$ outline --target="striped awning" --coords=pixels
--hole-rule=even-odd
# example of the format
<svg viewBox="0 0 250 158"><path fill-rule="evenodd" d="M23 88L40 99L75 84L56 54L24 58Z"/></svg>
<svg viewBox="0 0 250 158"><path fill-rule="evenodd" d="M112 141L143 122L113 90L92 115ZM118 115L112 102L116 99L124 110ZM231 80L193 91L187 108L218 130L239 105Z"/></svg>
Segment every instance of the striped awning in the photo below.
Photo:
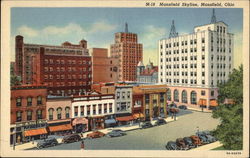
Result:
<svg viewBox="0 0 250 158"><path fill-rule="evenodd" d="M38 129L34 129L25 131L24 134L25 137L38 135L47 134L48 133L46 129L45 128L42 128Z"/></svg>
<svg viewBox="0 0 250 158"><path fill-rule="evenodd" d="M218 104L217 100L210 100L210 104L208 105L213 106L218 106Z"/></svg>
<svg viewBox="0 0 250 158"><path fill-rule="evenodd" d="M49 126L49 131L52 132L63 131L68 130L72 130L73 129L71 125L69 124L65 124L63 125L53 126Z"/></svg>
<svg viewBox="0 0 250 158"><path fill-rule="evenodd" d="M140 113L136 113L134 114L133 115L134 119L143 118L144 118L144 114Z"/></svg>
<svg viewBox="0 0 250 158"><path fill-rule="evenodd" d="M200 99L198 105L207 105L207 100L205 99Z"/></svg>

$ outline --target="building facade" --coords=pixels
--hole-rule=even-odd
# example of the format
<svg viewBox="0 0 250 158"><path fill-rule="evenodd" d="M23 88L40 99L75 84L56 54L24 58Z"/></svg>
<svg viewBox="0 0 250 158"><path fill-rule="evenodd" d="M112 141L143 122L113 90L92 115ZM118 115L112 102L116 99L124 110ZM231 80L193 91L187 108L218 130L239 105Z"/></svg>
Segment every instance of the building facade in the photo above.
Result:
<svg viewBox="0 0 250 158"><path fill-rule="evenodd" d="M46 135L47 133L45 129L46 125L46 105L47 87L42 85L38 86L39 85L33 86L29 85L31 86L16 86L11 88L11 130L11 143L15 142L20 143L29 140L34 137L37 139ZM32 135L28 133L31 130L35 131ZM43 131L39 133L35 132L38 131Z"/></svg>
<svg viewBox="0 0 250 158"><path fill-rule="evenodd" d="M78 96L74 96L72 100L72 117L75 118L87 118L89 122L89 130L97 129L101 129L105 127L104 126L105 116L114 114L115 104L115 99L114 94L101 94L93 93L89 95Z"/></svg>
<svg viewBox="0 0 250 158"><path fill-rule="evenodd" d="M16 46L15 69L16 75L21 76L22 80L22 84L43 84L47 85L49 94L60 95L68 95L81 93L89 90L92 81L92 77L91 58L89 55L87 47L87 41L83 40L79 41L79 45L75 45L68 42L64 42L61 46L41 45L35 44L28 44L24 43L24 38L19 35L16 38Z"/></svg>
<svg viewBox="0 0 250 158"><path fill-rule="evenodd" d="M137 34L128 32L128 27L126 22L125 28L125 32L121 32L115 33L115 43L111 45L111 49L110 47L111 53L111 57L118 58L119 62L118 68L119 76L118 75L119 81L136 81L136 67L139 62L143 60L143 55L142 57L143 49L143 45L139 43L138 42Z"/></svg>
<svg viewBox="0 0 250 158"><path fill-rule="evenodd" d="M152 83L154 84L158 82L158 66L153 66L153 63L149 61L149 65L148 63L145 67L141 61L140 61L137 66L137 82L142 83Z"/></svg>
<svg viewBox="0 0 250 158"><path fill-rule="evenodd" d="M120 114L127 113L131 114L132 112L132 86L128 85L116 85L115 88L115 114Z"/></svg>
<svg viewBox="0 0 250 158"><path fill-rule="evenodd" d="M167 99L166 101L167 96L166 92L167 90L167 86L165 85L138 85L140 86L136 86L133 88L133 92L138 95L141 94L143 97L143 103L142 101L143 109L143 116L145 116L145 120L150 120L153 118L162 117L166 117L167 115ZM140 100L141 99L137 100L140 101Z"/></svg>
<svg viewBox="0 0 250 158"><path fill-rule="evenodd" d="M159 83L163 83L173 87L176 86L177 90L180 87L185 87L194 88L193 90L201 89L201 91L206 91L208 95L210 93L208 91L216 90L217 84L226 82L231 71L233 67L233 49L234 45L233 38L233 34L228 32L228 25L221 21L215 22L217 21L213 19L210 24L200 26L196 26L193 33L186 35L179 35L175 31L174 21L172 24L171 30L169 38L163 39L159 41L159 70L158 79ZM213 98L215 97L207 95L207 104L209 104L209 100L215 99ZM213 17L215 16L213 11ZM199 101L195 102L198 104Z"/></svg>
<svg viewBox="0 0 250 158"><path fill-rule="evenodd" d="M92 57L92 74L93 84L101 82L117 82L118 80L118 65L119 63L118 58L109 57L108 54L108 49L100 48L93 48L89 50Z"/></svg>

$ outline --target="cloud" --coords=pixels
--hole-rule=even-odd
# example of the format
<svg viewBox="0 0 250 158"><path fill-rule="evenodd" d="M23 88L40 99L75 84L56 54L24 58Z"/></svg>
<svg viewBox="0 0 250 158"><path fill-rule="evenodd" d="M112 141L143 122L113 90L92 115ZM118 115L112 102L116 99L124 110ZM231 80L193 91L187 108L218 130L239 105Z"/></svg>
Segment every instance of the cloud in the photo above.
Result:
<svg viewBox="0 0 250 158"><path fill-rule="evenodd" d="M117 27L117 25L113 25L108 23L104 21L100 21L93 23L90 30L88 31L91 33L102 32L100 31L109 32L115 30Z"/></svg>
<svg viewBox="0 0 250 158"><path fill-rule="evenodd" d="M17 29L19 35L20 34L24 36L31 37L39 36L38 35L39 33L40 32L32 28L25 25L22 26Z"/></svg>
<svg viewBox="0 0 250 158"><path fill-rule="evenodd" d="M80 25L73 23L69 23L69 24L63 27L49 26L48 26L43 29L42 30L41 32L47 35L56 35L60 34L61 35L65 35L73 33L78 34L84 34L86 32Z"/></svg>
<svg viewBox="0 0 250 158"><path fill-rule="evenodd" d="M159 45L157 44L160 39L166 36L166 32L167 32L166 28L154 26L155 25L149 25L144 27L144 33L142 35L141 40L145 48L146 47L156 47Z"/></svg>

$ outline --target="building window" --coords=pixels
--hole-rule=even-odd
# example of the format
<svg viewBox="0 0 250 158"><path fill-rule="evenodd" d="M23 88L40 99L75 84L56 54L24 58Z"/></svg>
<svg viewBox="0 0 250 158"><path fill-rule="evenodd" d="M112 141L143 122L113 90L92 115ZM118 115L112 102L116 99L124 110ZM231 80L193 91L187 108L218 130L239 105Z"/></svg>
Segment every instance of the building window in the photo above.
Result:
<svg viewBox="0 0 250 158"><path fill-rule="evenodd" d="M122 98L125 99L125 92L122 92Z"/></svg>
<svg viewBox="0 0 250 158"><path fill-rule="evenodd" d="M49 120L53 120L53 111L55 111L51 108L48 110L49 114Z"/></svg>
<svg viewBox="0 0 250 158"><path fill-rule="evenodd" d="M68 118L70 118L70 111L69 113L70 109L71 108L67 107L65 109L65 116L66 120Z"/></svg>
<svg viewBox="0 0 250 158"><path fill-rule="evenodd" d="M130 98L130 92L127 92L127 98Z"/></svg>
<svg viewBox="0 0 250 158"><path fill-rule="evenodd" d="M214 96L214 91L211 91L210 94L212 96Z"/></svg>
<svg viewBox="0 0 250 158"><path fill-rule="evenodd" d="M167 89L167 100L170 101L171 101L171 90L169 89Z"/></svg>
<svg viewBox="0 0 250 158"><path fill-rule="evenodd" d="M61 119L61 113L62 109L60 108L58 108L57 111L57 119Z"/></svg>
<svg viewBox="0 0 250 158"><path fill-rule="evenodd" d="M30 111L27 111L27 118L28 122L30 120L32 120L32 111L28 110Z"/></svg>
<svg viewBox="0 0 250 158"><path fill-rule="evenodd" d="M84 116L84 106L80 106L80 115L83 116Z"/></svg>
<svg viewBox="0 0 250 158"><path fill-rule="evenodd" d="M21 106L22 99L21 98L17 98L16 101L16 106Z"/></svg>
<svg viewBox="0 0 250 158"><path fill-rule="evenodd" d="M179 94L178 90L175 89L174 92L174 101L179 102Z"/></svg>
<svg viewBox="0 0 250 158"><path fill-rule="evenodd" d="M205 96L205 91L203 89L201 92L202 97L203 96Z"/></svg>
<svg viewBox="0 0 250 158"><path fill-rule="evenodd" d="M37 119L42 119L42 110L37 110Z"/></svg>
<svg viewBox="0 0 250 158"><path fill-rule="evenodd" d="M39 96L37 98L37 105L41 105L42 103L42 98L43 97Z"/></svg>
<svg viewBox="0 0 250 158"><path fill-rule="evenodd" d="M205 76L205 72L202 72L202 76L204 77Z"/></svg>
<svg viewBox="0 0 250 158"><path fill-rule="evenodd" d="M93 107L93 115L96 115L96 104L95 104L91 107Z"/></svg>
<svg viewBox="0 0 250 158"><path fill-rule="evenodd" d="M16 122L18 122L22 121L22 112L21 111L17 111L16 114Z"/></svg>
<svg viewBox="0 0 250 158"><path fill-rule="evenodd" d="M202 43L205 43L205 38L202 38Z"/></svg>
<svg viewBox="0 0 250 158"><path fill-rule="evenodd" d="M114 104L110 103L109 104L109 112L112 113L112 105Z"/></svg>
<svg viewBox="0 0 250 158"><path fill-rule="evenodd" d="M197 101L197 95L195 91L192 91L191 94L191 104L196 104L197 103L196 99Z"/></svg>
<svg viewBox="0 0 250 158"><path fill-rule="evenodd" d="M120 97L120 92L117 92L117 99L121 98Z"/></svg>
<svg viewBox="0 0 250 158"><path fill-rule="evenodd" d="M187 94L186 90L183 90L182 93L182 103L187 103Z"/></svg>
<svg viewBox="0 0 250 158"><path fill-rule="evenodd" d="M145 103L148 104L149 104L149 94L145 94Z"/></svg>

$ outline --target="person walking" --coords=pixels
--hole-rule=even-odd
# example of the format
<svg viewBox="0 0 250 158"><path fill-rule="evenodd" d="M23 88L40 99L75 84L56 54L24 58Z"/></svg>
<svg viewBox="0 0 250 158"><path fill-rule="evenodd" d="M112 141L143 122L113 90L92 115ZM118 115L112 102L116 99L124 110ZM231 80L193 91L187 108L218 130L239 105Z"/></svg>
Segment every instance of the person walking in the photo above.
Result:
<svg viewBox="0 0 250 158"><path fill-rule="evenodd" d="M84 141L82 139L81 144L81 148L83 151L85 146L84 145Z"/></svg>

